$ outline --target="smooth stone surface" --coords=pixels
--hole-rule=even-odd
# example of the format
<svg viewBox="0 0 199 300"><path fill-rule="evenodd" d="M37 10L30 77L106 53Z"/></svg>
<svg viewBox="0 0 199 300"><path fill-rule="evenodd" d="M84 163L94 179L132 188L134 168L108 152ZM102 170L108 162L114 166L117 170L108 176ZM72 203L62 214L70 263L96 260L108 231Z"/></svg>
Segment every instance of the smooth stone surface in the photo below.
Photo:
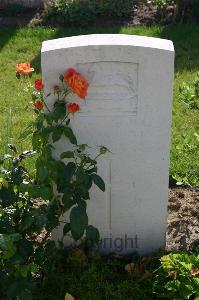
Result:
<svg viewBox="0 0 199 300"><path fill-rule="evenodd" d="M94 155L96 145L104 145L113 152L104 156L99 162L99 172L106 184L105 194L96 187L91 188L91 198L88 202L88 210L89 222L98 228L102 237L101 251L106 253L115 251L124 254L135 251L141 254L148 254L165 246L165 235L167 223L168 175L172 98L172 91L174 64L174 49L171 41L161 39L138 36L110 34L94 35L71 37L43 42L41 54L42 66L42 74L47 93L51 90L54 84L58 83L59 75L65 73L68 68L74 68L86 77L90 85L88 95L85 102L74 97L69 100L81 104L81 110L72 118L72 126L77 136L79 143L86 143L93 147L90 151ZM63 139L55 144L56 148L55 157L59 157L60 152L66 151L67 141ZM62 225L53 232L55 240L60 239L62 235ZM49 97L48 104L52 107L54 97Z"/></svg>

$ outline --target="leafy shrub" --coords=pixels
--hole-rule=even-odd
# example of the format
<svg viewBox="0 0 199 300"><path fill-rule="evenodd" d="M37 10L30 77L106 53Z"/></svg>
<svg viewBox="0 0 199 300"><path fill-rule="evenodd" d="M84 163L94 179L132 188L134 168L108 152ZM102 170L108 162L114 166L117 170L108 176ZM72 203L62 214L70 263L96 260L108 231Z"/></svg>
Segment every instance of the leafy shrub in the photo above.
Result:
<svg viewBox="0 0 199 300"><path fill-rule="evenodd" d="M34 151L25 151L18 155L16 148L12 145L8 145L10 152L5 154L1 159L0 178L0 213L1 217L0 222L0 290L10 298L17 297L21 299L32 299L31 292L33 285L32 277L31 273L34 273L38 271L38 267L35 261L34 252L37 246L37 243L34 236L40 234L47 221L45 216L47 207L48 206L44 204L36 208L34 199L27 192L27 188L32 180L28 171L24 166L24 160L33 155Z"/></svg>
<svg viewBox="0 0 199 300"><path fill-rule="evenodd" d="M93 21L95 19L96 15L96 6L95 1L89 0L84 1L80 0L53 0L50 4L47 9L47 17L55 17L57 21L62 23L79 24L86 24Z"/></svg>
<svg viewBox="0 0 199 300"><path fill-rule="evenodd" d="M97 242L99 239L99 233L97 229L88 224L88 218L86 210L87 205L86 203L90 198L89 192L93 184L97 185L102 191L105 191L105 185L101 177L97 173L97 163L96 159L108 151L104 146L99 146L95 157L91 158L88 152L88 144L78 144L76 137L70 125L71 115L77 112L80 108L79 104L69 102L70 96L74 93L81 99L85 98L89 85L86 79L73 69L69 69L64 75L60 75L60 85L55 85L53 89L55 101L52 111L48 108L43 90L44 85L41 79L35 80L35 92L33 92L33 103L37 117L34 123L32 139L33 150L37 151L38 156L36 162L36 181L40 190L42 188L48 191L48 198L53 207L53 218L55 222L68 211L70 210L70 221L64 225L63 235L70 233L75 241L80 240L85 234L87 239ZM70 144L64 153L60 153L60 158L55 159L53 155L54 143L59 141L62 137ZM56 185L56 192L54 191Z"/></svg>
<svg viewBox="0 0 199 300"><path fill-rule="evenodd" d="M73 24L86 24L91 22L95 20L98 15L105 16L109 16L118 17L127 16L131 13L133 6L133 0L117 0L119 1L113 0L53 0L49 5L46 13L48 18L56 17L56 21L61 22Z"/></svg>
<svg viewBox="0 0 199 300"><path fill-rule="evenodd" d="M158 271L158 280L157 289L158 293L161 297L165 297L167 299L198 299L199 295L199 254L194 254L190 255L185 253L172 253L161 258L161 267Z"/></svg>
<svg viewBox="0 0 199 300"><path fill-rule="evenodd" d="M182 83L182 84L179 88L180 96L180 100L190 108L195 109L199 109L199 73L198 73L192 83Z"/></svg>
<svg viewBox="0 0 199 300"><path fill-rule="evenodd" d="M171 168L170 172L174 180L176 181L177 185L184 185L195 186L199 185L199 160L195 160L193 154L197 155L199 147L199 135L196 133L192 133L191 131L191 133L181 136L179 140L174 144L176 144L174 149L172 152ZM181 157L185 158L182 161L182 165L179 164L179 158Z"/></svg>
<svg viewBox="0 0 199 300"><path fill-rule="evenodd" d="M23 13L28 9L22 5L15 3L9 3L5 5L4 6L2 11L4 15L9 17L14 16L16 16Z"/></svg>
<svg viewBox="0 0 199 300"><path fill-rule="evenodd" d="M89 242L89 246L93 246L99 239L99 233L96 228L88 224L88 217L86 211L86 200L90 199L89 191L93 183L105 191L105 185L101 177L97 175L97 158L107 152L107 148L100 146L93 160L87 152L88 144L77 145L77 140L70 126L70 117L81 108L78 104L68 102L68 96L74 93L81 99L85 98L89 84L86 79L73 69L69 69L65 75L60 77L60 85L55 85L53 91L56 99L52 110L50 111L45 101L46 98L43 91L44 85L41 79L35 79L35 88L32 93L33 107L37 117L26 130L24 134L32 134L32 143L34 151L30 150L18 153L16 147L10 144L8 146L10 153L6 153L0 160L0 250L0 291L10 299L14 298L31 300L35 273L44 274L51 272L56 268L57 261L54 256L55 250L55 243L50 240L49 236L53 229L59 225L60 216L70 209L70 219L63 229L63 237L70 232L75 241L85 238ZM54 148L53 143L57 142L63 135L72 146L60 155L60 159L55 159L52 152ZM18 79L25 80L34 71L29 62L16 65ZM31 176L23 161L37 153L35 175Z"/></svg>
<svg viewBox="0 0 199 300"><path fill-rule="evenodd" d="M97 0L97 9L99 10L99 14L101 15L108 16L113 16L118 17L127 16L130 14L131 14L133 6L133 1L131 0Z"/></svg>

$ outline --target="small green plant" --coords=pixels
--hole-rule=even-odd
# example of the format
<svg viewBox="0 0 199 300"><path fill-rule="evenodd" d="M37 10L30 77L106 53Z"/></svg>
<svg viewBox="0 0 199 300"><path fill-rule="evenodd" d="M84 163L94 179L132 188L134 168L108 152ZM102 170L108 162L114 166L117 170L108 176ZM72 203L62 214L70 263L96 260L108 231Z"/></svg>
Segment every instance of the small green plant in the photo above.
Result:
<svg viewBox="0 0 199 300"><path fill-rule="evenodd" d="M199 147L199 135L196 133L191 133L186 135L181 135L180 139L177 144L177 142L176 141L175 150L172 154L171 170L171 174L177 185L199 186L199 160L195 160L193 155L197 155ZM182 166L178 163L177 165L176 161L178 161L180 157L182 157L187 160L183 161L182 160L183 165L183 169Z"/></svg>
<svg viewBox="0 0 199 300"><path fill-rule="evenodd" d="M120 17L129 16L131 13L133 8L133 4L132 0L117 0L119 1L111 0L54 0L48 5L46 13L47 18L55 18L57 22L67 23L72 24L79 24L83 25L88 24L94 21L97 16L107 16Z"/></svg>
<svg viewBox="0 0 199 300"><path fill-rule="evenodd" d="M193 109L199 109L199 73L198 73L192 83L186 83L184 82L180 85L179 90L180 96L180 100L190 108Z"/></svg>
<svg viewBox="0 0 199 300"><path fill-rule="evenodd" d="M34 151L25 151L19 154L18 154L15 146L9 144L8 149L10 153L6 153L1 159L0 176L0 290L11 299L17 297L20 299L32 299L31 292L33 286L32 273L38 272L38 266L35 260L34 253L38 243L35 238L35 234L39 235L46 224L46 219L47 205L35 206L35 200L27 192L27 186L32 183L32 179L28 171L24 165L24 161L33 155L34 155Z"/></svg>
<svg viewBox="0 0 199 300"><path fill-rule="evenodd" d="M158 282L157 287L159 291L159 296L164 297L167 299L174 299L178 300L187 299L198 299L199 295L199 254L191 254L191 255L184 253L172 253L161 258L161 266L158 270Z"/></svg>

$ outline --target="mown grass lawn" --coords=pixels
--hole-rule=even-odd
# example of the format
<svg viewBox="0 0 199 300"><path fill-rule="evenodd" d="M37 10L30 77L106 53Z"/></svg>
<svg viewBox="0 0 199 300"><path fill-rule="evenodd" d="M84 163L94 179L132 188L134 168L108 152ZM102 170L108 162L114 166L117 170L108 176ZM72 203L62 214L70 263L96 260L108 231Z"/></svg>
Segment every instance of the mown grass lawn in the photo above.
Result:
<svg viewBox="0 0 199 300"><path fill-rule="evenodd" d="M176 52L175 69L174 96L172 134L170 174L176 178L179 182L189 183L193 185L199 184L199 160L198 158L199 150L197 137L193 134L198 133L199 123L199 118L198 111L191 110L179 101L178 87L184 81L191 81L199 70L199 27L183 26L177 26L161 27L155 26L148 28L140 26L131 28L125 27L90 27L86 29L80 28L25 28L0 28L0 35L0 125L0 155L4 152L7 143L13 143L20 149L30 148L31 144L30 139L22 143L19 136L28 123L33 119L34 115L30 104L31 100L27 94L22 91L22 86L15 76L15 64L25 61L30 61L32 65L35 69L34 78L40 76L40 50L42 41L55 38L75 35L97 33L112 33L135 34L171 39L174 43Z"/></svg>

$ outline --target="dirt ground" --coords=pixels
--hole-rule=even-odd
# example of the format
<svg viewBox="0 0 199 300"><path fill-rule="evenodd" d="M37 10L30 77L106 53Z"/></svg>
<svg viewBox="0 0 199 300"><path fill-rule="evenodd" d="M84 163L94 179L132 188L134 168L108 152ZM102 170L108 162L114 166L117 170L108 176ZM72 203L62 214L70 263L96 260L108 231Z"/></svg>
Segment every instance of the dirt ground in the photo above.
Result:
<svg viewBox="0 0 199 300"><path fill-rule="evenodd" d="M193 251L199 244L199 189L178 188L174 188L169 191L168 217L168 224L166 241L167 245L166 247L168 251L181 250Z"/></svg>

